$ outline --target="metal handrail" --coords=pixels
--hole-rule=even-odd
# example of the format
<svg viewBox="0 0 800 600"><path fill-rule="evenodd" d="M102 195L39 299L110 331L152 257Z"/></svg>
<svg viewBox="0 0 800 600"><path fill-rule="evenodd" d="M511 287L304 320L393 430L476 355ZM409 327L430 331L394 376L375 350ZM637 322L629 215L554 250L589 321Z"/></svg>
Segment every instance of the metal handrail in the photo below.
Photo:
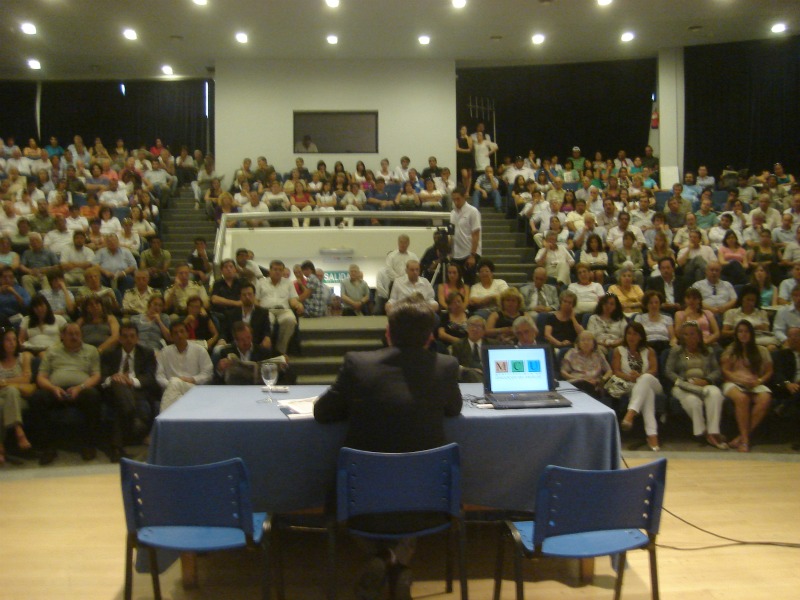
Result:
<svg viewBox="0 0 800 600"><path fill-rule="evenodd" d="M358 218L404 220L449 220L450 213L445 211L392 211L338 210L334 213L326 212L291 212L287 211L269 212L235 213L226 213L222 214L214 246L214 259L213 263L215 274L217 273L220 265L228 221L236 222L257 219L272 221L278 221L305 218L325 218L332 216L339 218Z"/></svg>

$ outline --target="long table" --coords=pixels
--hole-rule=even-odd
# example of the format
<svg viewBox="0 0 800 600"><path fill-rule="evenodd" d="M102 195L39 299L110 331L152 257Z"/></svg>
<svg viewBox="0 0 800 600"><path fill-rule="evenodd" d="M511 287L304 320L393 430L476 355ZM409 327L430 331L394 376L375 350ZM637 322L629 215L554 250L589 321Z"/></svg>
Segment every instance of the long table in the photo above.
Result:
<svg viewBox="0 0 800 600"><path fill-rule="evenodd" d="M286 512L321 506L333 485L337 456L346 432L346 423L320 425L311 418L289 419L276 404L262 403L267 395L257 386L196 386L156 419L152 434L149 461L155 464L180 466L212 462L240 456L249 468L254 509L275 512ZM612 469L618 467L620 458L619 432L614 412L568 384L562 384L559 390L574 403L570 408L508 410L478 408L466 401L461 415L446 421L447 440L460 444L462 467L462 496L464 503L514 511L533 511L538 479L544 467L549 464L586 469ZM275 399L292 399L319 396L328 386L293 386L287 394L272 394ZM483 396L483 389L480 384L461 384L464 398Z"/></svg>

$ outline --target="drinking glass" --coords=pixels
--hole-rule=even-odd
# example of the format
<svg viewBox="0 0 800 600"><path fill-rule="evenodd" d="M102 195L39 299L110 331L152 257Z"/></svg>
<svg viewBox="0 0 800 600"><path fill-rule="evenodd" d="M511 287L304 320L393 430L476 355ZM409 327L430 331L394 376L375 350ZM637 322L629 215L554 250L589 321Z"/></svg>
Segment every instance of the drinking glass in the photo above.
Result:
<svg viewBox="0 0 800 600"><path fill-rule="evenodd" d="M264 383L267 388L267 392L270 402L274 402L271 393L273 385L276 383L278 376L278 368L276 364L270 363L265 363L261 365L261 376Z"/></svg>

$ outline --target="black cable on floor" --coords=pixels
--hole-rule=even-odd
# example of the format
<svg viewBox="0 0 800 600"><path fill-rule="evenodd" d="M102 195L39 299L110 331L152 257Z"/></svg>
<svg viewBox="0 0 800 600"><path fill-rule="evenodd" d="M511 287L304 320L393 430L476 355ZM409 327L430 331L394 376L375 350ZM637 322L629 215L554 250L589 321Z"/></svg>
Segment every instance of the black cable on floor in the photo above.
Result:
<svg viewBox="0 0 800 600"><path fill-rule="evenodd" d="M672 546L657 543L656 546L662 548L681 551L695 551L744 545L761 546L768 546L797 549L800 549L800 543L769 541L752 541L740 540L724 536L703 528L679 516L662 505L662 511L668 514L689 526L711 536L724 540L731 543L689 548ZM631 468L623 456L622 461L626 468Z"/></svg>

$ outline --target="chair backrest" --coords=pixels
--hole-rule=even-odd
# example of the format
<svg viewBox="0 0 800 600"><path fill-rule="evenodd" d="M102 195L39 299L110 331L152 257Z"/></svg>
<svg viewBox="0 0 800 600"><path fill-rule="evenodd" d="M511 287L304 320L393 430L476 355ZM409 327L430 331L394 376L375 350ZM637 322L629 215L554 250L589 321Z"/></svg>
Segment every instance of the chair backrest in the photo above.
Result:
<svg viewBox="0 0 800 600"><path fill-rule="evenodd" d="M652 535L658 534L665 484L667 460L663 458L648 464L629 469L595 471L591 470L579 470L547 465L539 483L536 506L536 525L533 542L538 548L547 537L584 532L620 529L641 529Z"/></svg>
<svg viewBox="0 0 800 600"><path fill-rule="evenodd" d="M458 444L452 443L441 447L417 452L388 454L362 451L344 447L340 450L337 471L337 517L339 521L345 521L352 517L367 514L427 512L438 512L454 516L461 515L460 456Z"/></svg>
<svg viewBox="0 0 800 600"><path fill-rule="evenodd" d="M176 467L152 465L124 459L120 461L122 491L128 532L134 532L143 527L154 526L201 526L239 528L249 537L253 534L252 512L248 474L244 463L239 457L206 465Z"/></svg>

